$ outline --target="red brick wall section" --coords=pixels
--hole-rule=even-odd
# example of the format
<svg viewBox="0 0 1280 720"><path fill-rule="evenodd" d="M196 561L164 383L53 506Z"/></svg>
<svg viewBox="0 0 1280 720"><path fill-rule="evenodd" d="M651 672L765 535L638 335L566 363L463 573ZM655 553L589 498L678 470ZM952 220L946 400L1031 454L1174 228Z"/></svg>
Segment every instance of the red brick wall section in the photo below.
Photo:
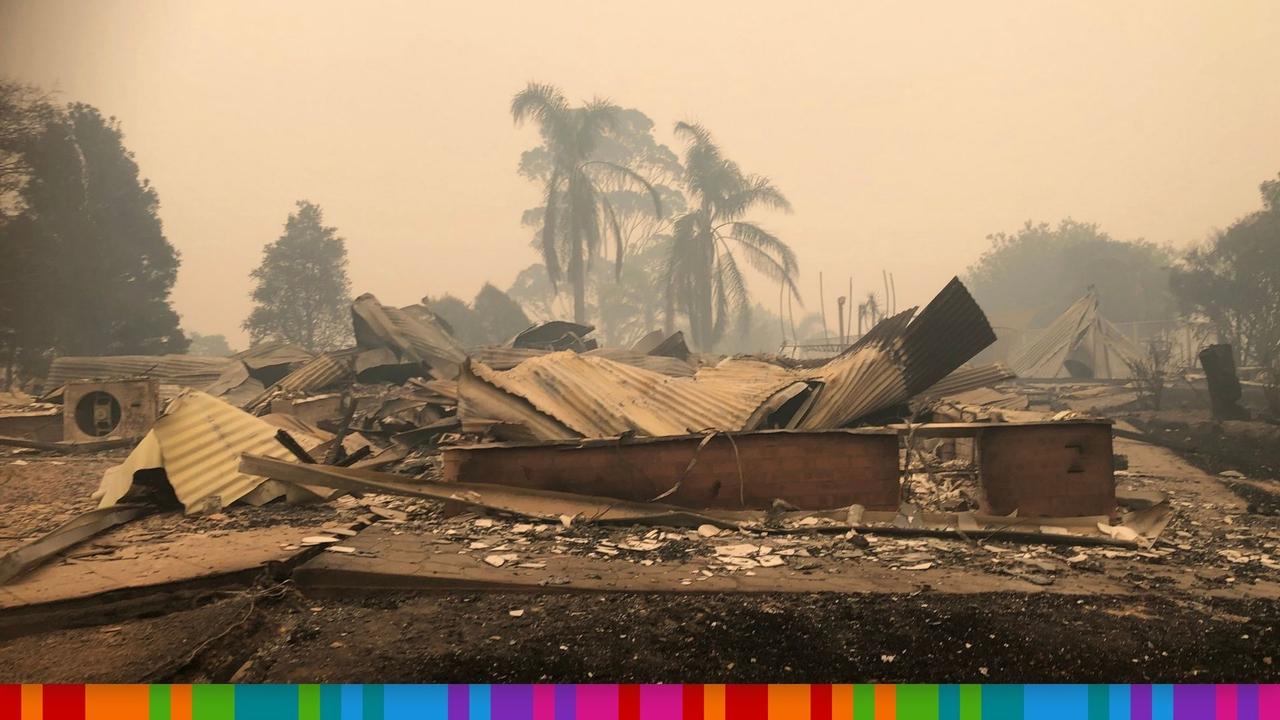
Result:
<svg viewBox="0 0 1280 720"><path fill-rule="evenodd" d="M984 512L1005 515L1017 510L1020 516L1056 516L1061 517L1110 514L1116 507L1113 468L1111 427L1109 423L1065 423L982 429L979 438L979 458L982 485L985 496Z"/></svg>
<svg viewBox="0 0 1280 720"><path fill-rule="evenodd" d="M733 442L719 434L698 452L701 437L665 439L617 445L579 447L539 446L480 449L448 449L444 450L445 480L483 482L647 501L670 488L678 480L697 451L697 463L677 491L662 502L693 508L744 508L767 508L778 498L802 509L829 509L857 503L871 509L896 510L899 498L898 445L896 434L863 434L836 432L768 432L733 435Z"/></svg>

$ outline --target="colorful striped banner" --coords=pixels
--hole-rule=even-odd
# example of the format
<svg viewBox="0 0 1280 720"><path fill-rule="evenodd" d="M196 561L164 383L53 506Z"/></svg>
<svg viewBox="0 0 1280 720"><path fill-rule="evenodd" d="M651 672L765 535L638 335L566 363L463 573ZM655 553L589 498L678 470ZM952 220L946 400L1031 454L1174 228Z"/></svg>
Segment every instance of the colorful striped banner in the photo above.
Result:
<svg viewBox="0 0 1280 720"><path fill-rule="evenodd" d="M975 720L1270 720L1280 718L1280 685L607 685L0 685L0 720L455 720Z"/></svg>

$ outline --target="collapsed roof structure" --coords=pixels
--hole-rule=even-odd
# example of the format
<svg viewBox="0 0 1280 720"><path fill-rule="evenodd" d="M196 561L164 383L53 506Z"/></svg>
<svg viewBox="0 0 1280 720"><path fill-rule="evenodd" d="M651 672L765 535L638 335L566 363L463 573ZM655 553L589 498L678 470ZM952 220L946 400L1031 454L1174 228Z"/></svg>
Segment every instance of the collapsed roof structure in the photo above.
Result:
<svg viewBox="0 0 1280 720"><path fill-rule="evenodd" d="M1168 519L1168 505L1156 501L1121 516L1114 485L1110 421L1028 411L1028 397L991 387L1014 376L1005 365L964 365L996 339L988 319L958 279L953 279L927 306L888 317L828 361L790 362L769 356L720 358L690 353L681 333L652 332L630 347L597 348L590 326L554 321L531 327L504 346L464 347L426 306L388 307L366 293L351 304L355 346L317 354L284 343L263 344L229 358L79 358L59 363L62 397L100 396L135 383L167 402L139 423L118 423L109 411L94 421L91 443L1 439L8 444L54 450L126 441L134 451L104 475L97 496L99 509L0 564L19 573L82 538L135 516L121 508L181 507L187 514L210 515L231 504L316 503L367 492L423 497L570 526L605 521L767 529L786 511L820 514L857 532L1007 532L1010 513L1020 514L1020 533L1036 542L1150 543ZM1082 362L1080 348L1117 348L1123 338L1097 315L1095 300L1088 296L1045 334L1046 363ZM932 462L962 461L962 443L972 449L968 485L934 481ZM816 518L797 515L787 522L812 523ZM101 383L103 374L129 376ZM95 401L93 412L113 406Z"/></svg>
<svg viewBox="0 0 1280 720"><path fill-rule="evenodd" d="M842 353L820 367L792 370L770 363L731 358L686 378L666 376L599 357L561 352L530 359L506 371L496 371L477 361L464 365L459 380L459 413L465 430L494 425L499 437L545 441L576 438L600 438L628 434L654 436L691 434L708 430L745 431L766 428L820 429L846 427L876 413L898 406L941 380L996 339L981 310L958 279L953 279L918 316L913 308L887 319Z"/></svg>
<svg viewBox="0 0 1280 720"><path fill-rule="evenodd" d="M1027 346L1014 354L1009 363L1011 368L1019 377L1037 379L1075 378L1080 379L1129 379L1133 377L1131 366L1142 358L1143 353L1136 345L1100 314L1098 298L1092 289L1068 308Z"/></svg>

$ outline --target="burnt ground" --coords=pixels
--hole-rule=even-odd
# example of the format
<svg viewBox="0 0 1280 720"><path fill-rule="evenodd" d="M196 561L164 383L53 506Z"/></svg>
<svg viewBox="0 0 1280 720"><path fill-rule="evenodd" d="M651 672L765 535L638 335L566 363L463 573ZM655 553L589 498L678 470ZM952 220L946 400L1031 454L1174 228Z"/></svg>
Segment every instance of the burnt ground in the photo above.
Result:
<svg viewBox="0 0 1280 720"><path fill-rule="evenodd" d="M81 682L237 681L242 682L606 682L903 681L956 682L1156 682L1278 681L1280 601L1272 595L1221 595L1229 585L1155 583L1157 571L1225 574L1213 551L1196 547L1186 553L1186 571L1158 564L1131 574L1128 594L1075 594L1064 592L949 593L936 588L909 594L868 593L844 594L461 592L334 599L305 597L287 581L172 596L140 613L74 628L38 629L0 641L0 676L8 681ZM18 455L0 458L0 466L18 459L41 465L17 480L0 471L0 498L10 503L0 518L9 548L22 536L44 531L93 504L87 499L103 468L119 460L113 457L53 458ZM1276 519L1251 509L1234 522L1274 534ZM1189 513L1170 525L1171 541L1202 531ZM1245 565L1230 565L1241 586L1253 582ZM1206 538L1233 532L1232 527L1204 532Z"/></svg>
<svg viewBox="0 0 1280 720"><path fill-rule="evenodd" d="M1162 411L1135 414L1131 419L1134 424L1177 451L1190 462L1205 471L1214 474L1224 471L1237 471L1252 478L1280 480L1280 426L1262 420L1214 422L1206 412Z"/></svg>
<svg viewBox="0 0 1280 720"><path fill-rule="evenodd" d="M1161 444L1172 449L1191 464L1210 474L1242 474L1245 478L1223 477L1221 481L1249 504L1249 512L1264 515L1280 515L1280 426L1263 420L1235 421L1214 421L1206 410L1169 410L1137 413L1127 419Z"/></svg>
<svg viewBox="0 0 1280 720"><path fill-rule="evenodd" d="M830 682L834 681L1033 682L1275 681L1280 678L1276 647L1280 605L1272 601L1209 600L1189 602L1160 597L1088 599L1052 594L911 595L776 594L452 594L385 597L365 602L319 602L288 592L276 599L225 598L201 607L102 628L87 628L27 636L0 645L0 675L11 681L457 682Z"/></svg>

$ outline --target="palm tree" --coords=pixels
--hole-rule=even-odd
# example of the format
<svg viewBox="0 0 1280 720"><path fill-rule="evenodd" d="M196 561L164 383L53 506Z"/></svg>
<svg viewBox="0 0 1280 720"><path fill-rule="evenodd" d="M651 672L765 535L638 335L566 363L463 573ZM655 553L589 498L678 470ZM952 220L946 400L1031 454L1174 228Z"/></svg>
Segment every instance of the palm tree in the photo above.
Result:
<svg viewBox="0 0 1280 720"><path fill-rule="evenodd" d="M724 157L706 129L697 124L679 123L675 127L676 135L687 139L683 177L690 210L674 220L668 262L663 274L671 309L678 305L688 316L693 343L699 350L710 350L723 335L732 315L743 327L751 308L748 292L735 252L739 252L751 266L771 280L779 282L799 301L795 281L799 269L794 253L787 245L755 223L742 219L749 210L757 206L790 212L790 203L767 178L743 173L736 163Z"/></svg>
<svg viewBox="0 0 1280 720"><path fill-rule="evenodd" d="M876 296L874 292L868 292L867 298L863 306L864 307L868 318L868 329L875 326L883 316L883 313Z"/></svg>
<svg viewBox="0 0 1280 720"><path fill-rule="evenodd" d="M613 129L620 108L606 100L595 99L579 107L571 107L555 86L531 83L515 95L511 104L512 117L518 125L528 119L535 121L552 156L552 169L545 186L545 205L540 242L545 266L553 288L561 281L562 255L567 254L567 279L573 289L575 322L585 323L587 271L593 257L600 253L603 241L611 234L617 243L615 274L620 275L623 256L623 234L612 206L597 184L599 179L609 178L638 184L648 192L653 202L656 215L662 216L661 204L657 192L649 182L630 169L619 164L592 158L601 138Z"/></svg>

